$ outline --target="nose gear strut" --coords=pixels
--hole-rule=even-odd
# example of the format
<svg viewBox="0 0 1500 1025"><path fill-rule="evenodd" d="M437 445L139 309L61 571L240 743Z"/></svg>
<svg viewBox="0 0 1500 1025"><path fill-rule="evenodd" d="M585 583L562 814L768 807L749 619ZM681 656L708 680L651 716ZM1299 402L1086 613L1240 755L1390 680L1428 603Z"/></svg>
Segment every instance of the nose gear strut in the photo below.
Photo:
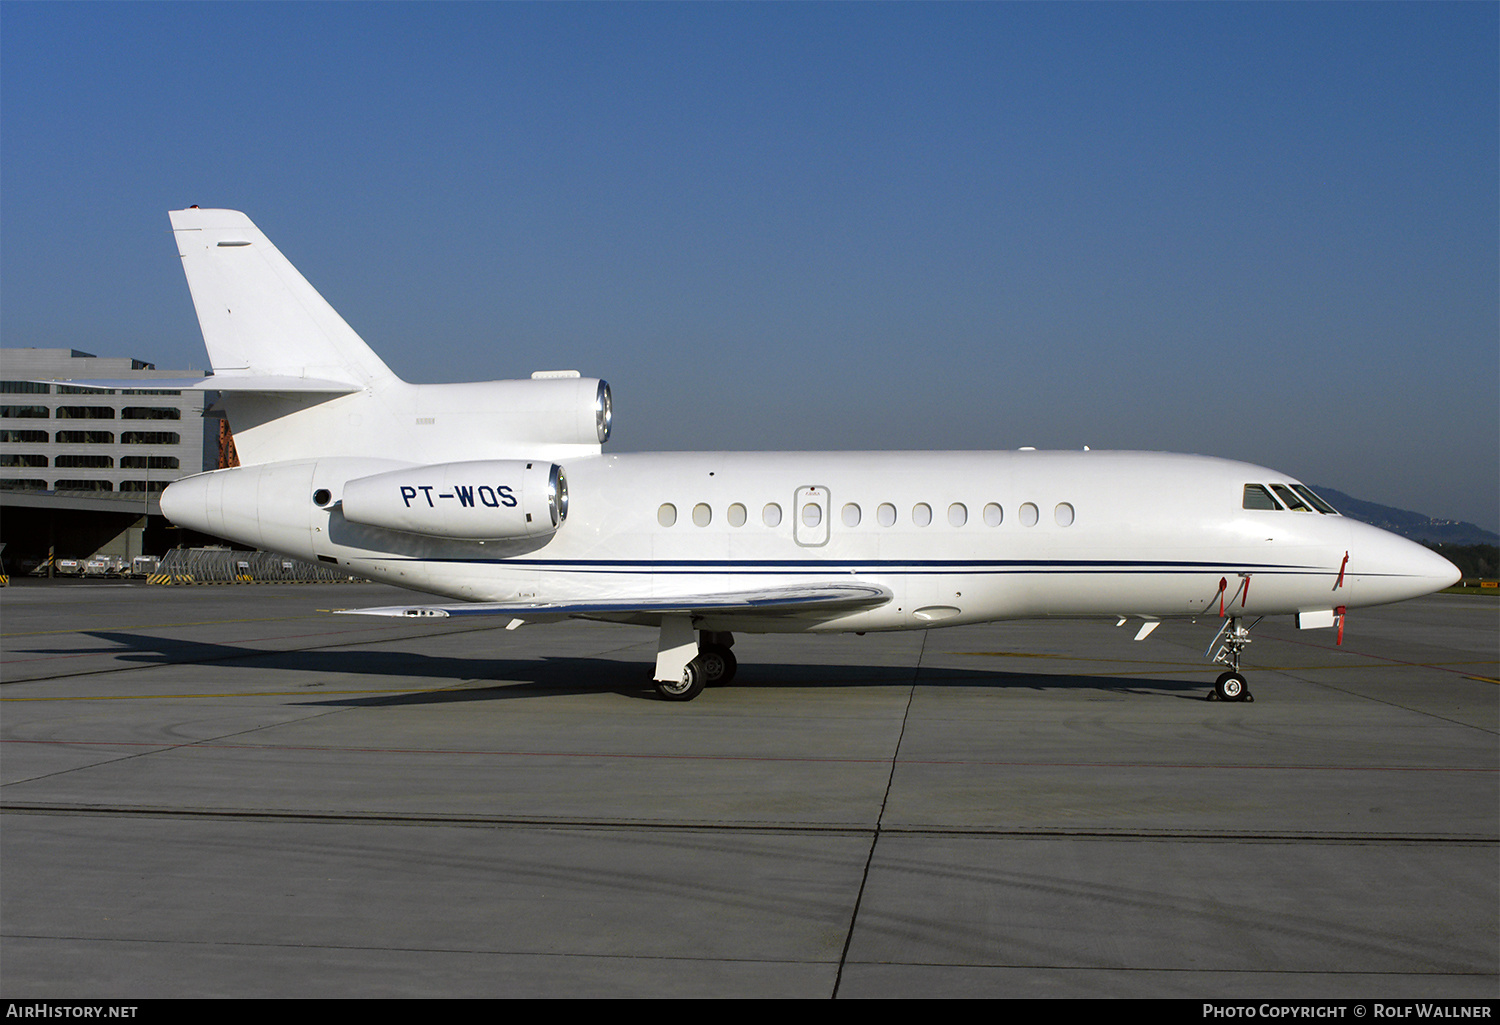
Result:
<svg viewBox="0 0 1500 1025"><path fill-rule="evenodd" d="M1243 624L1243 617L1231 615L1227 617L1223 626L1205 651L1205 658L1212 654L1211 661L1229 666L1229 670L1218 677L1213 691L1208 696L1208 700L1243 701L1254 701L1245 678L1240 672L1240 659L1243 649L1251 643L1250 629L1264 617L1257 617L1248 627Z"/></svg>

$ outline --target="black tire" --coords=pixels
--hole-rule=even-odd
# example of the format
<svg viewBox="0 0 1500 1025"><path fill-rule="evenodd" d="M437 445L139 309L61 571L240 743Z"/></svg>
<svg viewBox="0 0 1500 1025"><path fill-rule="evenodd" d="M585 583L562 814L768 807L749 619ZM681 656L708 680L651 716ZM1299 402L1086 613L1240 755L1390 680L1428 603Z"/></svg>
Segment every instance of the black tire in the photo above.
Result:
<svg viewBox="0 0 1500 1025"><path fill-rule="evenodd" d="M697 697L703 691L706 681L706 672L700 655L685 666L680 681L656 681L656 687L661 697L670 701L688 701Z"/></svg>
<svg viewBox="0 0 1500 1025"><path fill-rule="evenodd" d="M705 681L708 686L728 685L734 678L737 671L737 660L727 646L716 644L709 644L701 647L698 659L703 665L705 670Z"/></svg>
<svg viewBox="0 0 1500 1025"><path fill-rule="evenodd" d="M1215 692L1220 699L1226 701L1241 701L1250 700L1246 681L1244 677L1238 673L1232 671L1221 674L1218 678L1215 685Z"/></svg>

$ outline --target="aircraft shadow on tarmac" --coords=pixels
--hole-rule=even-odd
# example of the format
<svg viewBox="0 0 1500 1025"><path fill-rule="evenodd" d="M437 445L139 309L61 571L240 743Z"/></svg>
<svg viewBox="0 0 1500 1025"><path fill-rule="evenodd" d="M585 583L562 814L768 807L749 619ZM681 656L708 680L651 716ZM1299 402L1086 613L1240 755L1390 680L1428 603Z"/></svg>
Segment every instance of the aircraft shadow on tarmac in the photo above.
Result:
<svg viewBox="0 0 1500 1025"><path fill-rule="evenodd" d="M411 681L413 692L309 701L314 704L369 705L427 704L460 701L538 698L606 692L660 701L650 677L650 664L595 657L548 656L524 659L441 656L385 650L277 650L125 632L87 631L87 635L109 643L109 648L56 650L49 653L114 655L121 663L242 667L264 671L366 678L370 684L385 687ZM1046 691L1095 690L1113 694L1202 699L1207 683L1194 676L1177 679L984 670L856 664L745 663L731 687L779 688L903 686L914 682L925 687L976 687ZM426 690L419 687L445 681L470 685L461 690ZM313 699L322 682L298 683Z"/></svg>

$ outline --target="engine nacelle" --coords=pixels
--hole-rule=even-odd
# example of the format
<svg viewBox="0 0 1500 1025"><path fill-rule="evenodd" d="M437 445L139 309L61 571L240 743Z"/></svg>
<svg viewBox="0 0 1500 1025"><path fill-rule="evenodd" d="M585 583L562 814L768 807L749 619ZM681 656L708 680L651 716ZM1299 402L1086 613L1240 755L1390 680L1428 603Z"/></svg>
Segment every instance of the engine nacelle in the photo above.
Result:
<svg viewBox="0 0 1500 1025"><path fill-rule="evenodd" d="M607 382L594 378L582 378L560 371L558 376L471 383L414 385L412 415L437 427L445 438L463 438L465 443L502 441L525 453L530 445L602 445L609 437L612 424L612 396Z"/></svg>
<svg viewBox="0 0 1500 1025"><path fill-rule="evenodd" d="M566 520L568 499L566 479L561 466L545 461L489 460L428 465L386 472L348 481L342 489L341 503L344 518L353 523L430 536L467 540L493 540L531 537L553 533ZM313 497L331 505L333 495L321 492Z"/></svg>

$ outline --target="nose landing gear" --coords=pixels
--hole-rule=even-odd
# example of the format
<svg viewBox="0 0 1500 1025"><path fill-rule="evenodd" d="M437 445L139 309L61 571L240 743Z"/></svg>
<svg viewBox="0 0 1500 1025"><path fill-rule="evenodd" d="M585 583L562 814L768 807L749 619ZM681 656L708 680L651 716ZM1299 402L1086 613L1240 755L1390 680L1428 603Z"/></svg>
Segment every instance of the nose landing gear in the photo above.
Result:
<svg viewBox="0 0 1500 1025"><path fill-rule="evenodd" d="M1248 692L1246 679L1237 672L1231 671L1221 674L1217 679L1214 690L1208 696L1210 700L1241 701L1254 701L1253 695Z"/></svg>
<svg viewBox="0 0 1500 1025"><path fill-rule="evenodd" d="M1251 641L1249 629L1259 622L1259 617L1248 627L1244 626L1242 617L1230 616L1205 652L1206 657L1212 651L1212 661L1229 666L1229 670L1218 677L1213 691L1207 696L1208 700L1238 701L1253 702L1254 698L1250 692L1245 678L1240 672L1240 657L1243 650Z"/></svg>

